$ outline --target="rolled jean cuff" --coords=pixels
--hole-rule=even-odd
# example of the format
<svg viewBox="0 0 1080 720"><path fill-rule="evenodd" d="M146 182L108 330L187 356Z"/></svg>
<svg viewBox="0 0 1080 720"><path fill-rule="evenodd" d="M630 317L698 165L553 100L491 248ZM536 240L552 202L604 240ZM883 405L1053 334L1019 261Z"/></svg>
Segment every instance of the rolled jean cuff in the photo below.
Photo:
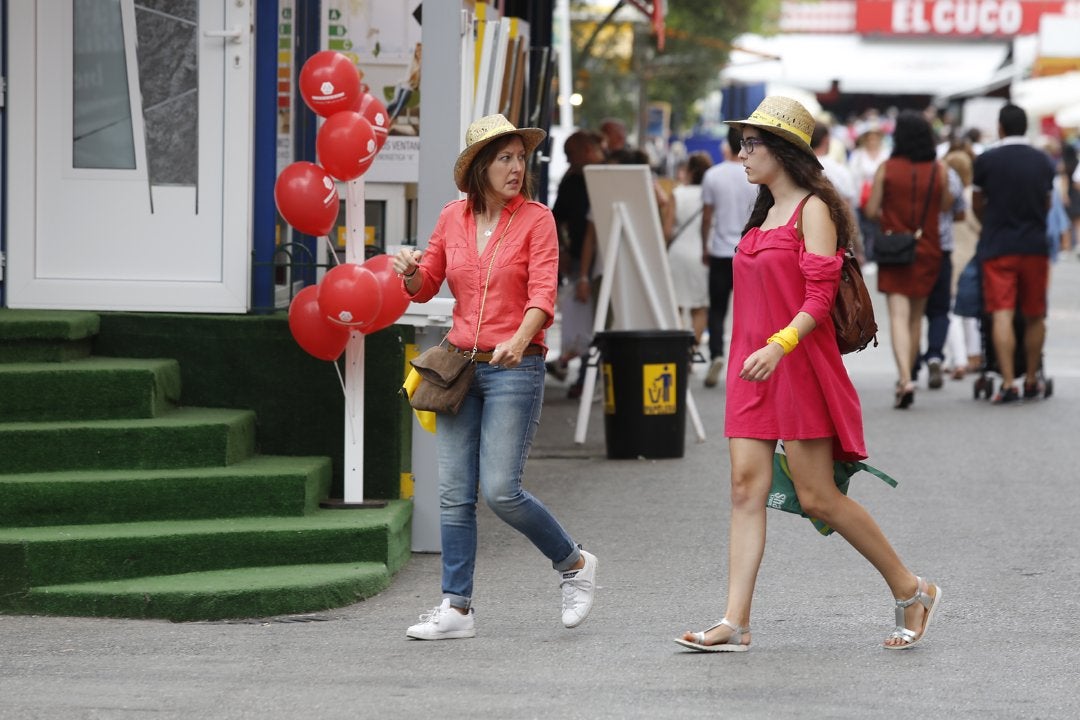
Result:
<svg viewBox="0 0 1080 720"><path fill-rule="evenodd" d="M471 598L468 598L451 594L444 594L443 599L449 599L451 607L467 611L471 608Z"/></svg>
<svg viewBox="0 0 1080 720"><path fill-rule="evenodd" d="M568 570L574 566L581 557L581 552L580 545L574 544L571 553L564 559L557 563L553 563L553 567L556 571L561 572Z"/></svg>

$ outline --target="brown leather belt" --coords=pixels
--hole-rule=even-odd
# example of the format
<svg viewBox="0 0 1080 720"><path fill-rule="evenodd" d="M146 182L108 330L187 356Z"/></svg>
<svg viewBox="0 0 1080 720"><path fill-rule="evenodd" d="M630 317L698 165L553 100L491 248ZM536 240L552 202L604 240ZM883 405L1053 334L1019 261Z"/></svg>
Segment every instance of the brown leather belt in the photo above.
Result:
<svg viewBox="0 0 1080 720"><path fill-rule="evenodd" d="M544 355L545 353L543 346L536 344L531 344L526 347L522 354L523 356ZM489 363L493 355L493 351L477 351L472 357L476 362ZM448 344L447 351L469 356L472 350L467 350Z"/></svg>

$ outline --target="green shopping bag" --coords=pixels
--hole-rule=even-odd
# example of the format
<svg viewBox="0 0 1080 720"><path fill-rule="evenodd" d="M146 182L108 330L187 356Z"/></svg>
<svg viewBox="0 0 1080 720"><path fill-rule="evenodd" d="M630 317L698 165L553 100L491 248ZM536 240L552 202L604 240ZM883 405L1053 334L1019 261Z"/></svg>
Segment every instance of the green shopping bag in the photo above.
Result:
<svg viewBox="0 0 1080 720"><path fill-rule="evenodd" d="M803 511L797 497L785 453L774 453L772 484L766 503L767 507L808 517L818 532L825 536L832 534L835 530L822 521L812 518ZM898 484L896 480L874 467L862 462L845 462L835 461L834 466L834 480L841 493L847 495L851 476L860 470L864 470L878 477L887 484L895 488Z"/></svg>

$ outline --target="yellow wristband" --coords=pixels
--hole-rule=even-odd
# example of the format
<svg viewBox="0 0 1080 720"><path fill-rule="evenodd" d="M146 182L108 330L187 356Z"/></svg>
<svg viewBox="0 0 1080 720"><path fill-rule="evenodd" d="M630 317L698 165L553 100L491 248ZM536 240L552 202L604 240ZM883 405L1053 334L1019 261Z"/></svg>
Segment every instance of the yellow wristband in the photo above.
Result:
<svg viewBox="0 0 1080 720"><path fill-rule="evenodd" d="M794 350L799 341L799 334L797 328L789 326L775 333L767 339L767 343L775 343L781 346L785 355Z"/></svg>

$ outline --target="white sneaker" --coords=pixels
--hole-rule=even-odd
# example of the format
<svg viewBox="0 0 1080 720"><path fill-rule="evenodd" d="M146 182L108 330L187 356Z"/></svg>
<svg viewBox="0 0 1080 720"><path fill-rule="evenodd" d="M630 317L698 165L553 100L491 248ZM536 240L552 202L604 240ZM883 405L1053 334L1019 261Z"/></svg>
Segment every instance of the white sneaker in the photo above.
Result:
<svg viewBox="0 0 1080 720"><path fill-rule="evenodd" d="M560 573L560 586L562 590L562 621L565 627L572 628L582 624L592 608L595 590L595 576L598 563L597 558L589 552L582 550L581 554L585 561L584 565L581 569L564 571Z"/></svg>
<svg viewBox="0 0 1080 720"><path fill-rule="evenodd" d="M464 616L451 606L449 598L443 600L440 606L436 607L429 613L418 616L421 622L409 627L406 633L407 637L422 640L432 640L466 638L475 637L474 614L472 608Z"/></svg>
<svg viewBox="0 0 1080 720"><path fill-rule="evenodd" d="M721 357L713 360L707 372L704 382L704 386L709 388L714 387L718 384L724 365L724 359Z"/></svg>

